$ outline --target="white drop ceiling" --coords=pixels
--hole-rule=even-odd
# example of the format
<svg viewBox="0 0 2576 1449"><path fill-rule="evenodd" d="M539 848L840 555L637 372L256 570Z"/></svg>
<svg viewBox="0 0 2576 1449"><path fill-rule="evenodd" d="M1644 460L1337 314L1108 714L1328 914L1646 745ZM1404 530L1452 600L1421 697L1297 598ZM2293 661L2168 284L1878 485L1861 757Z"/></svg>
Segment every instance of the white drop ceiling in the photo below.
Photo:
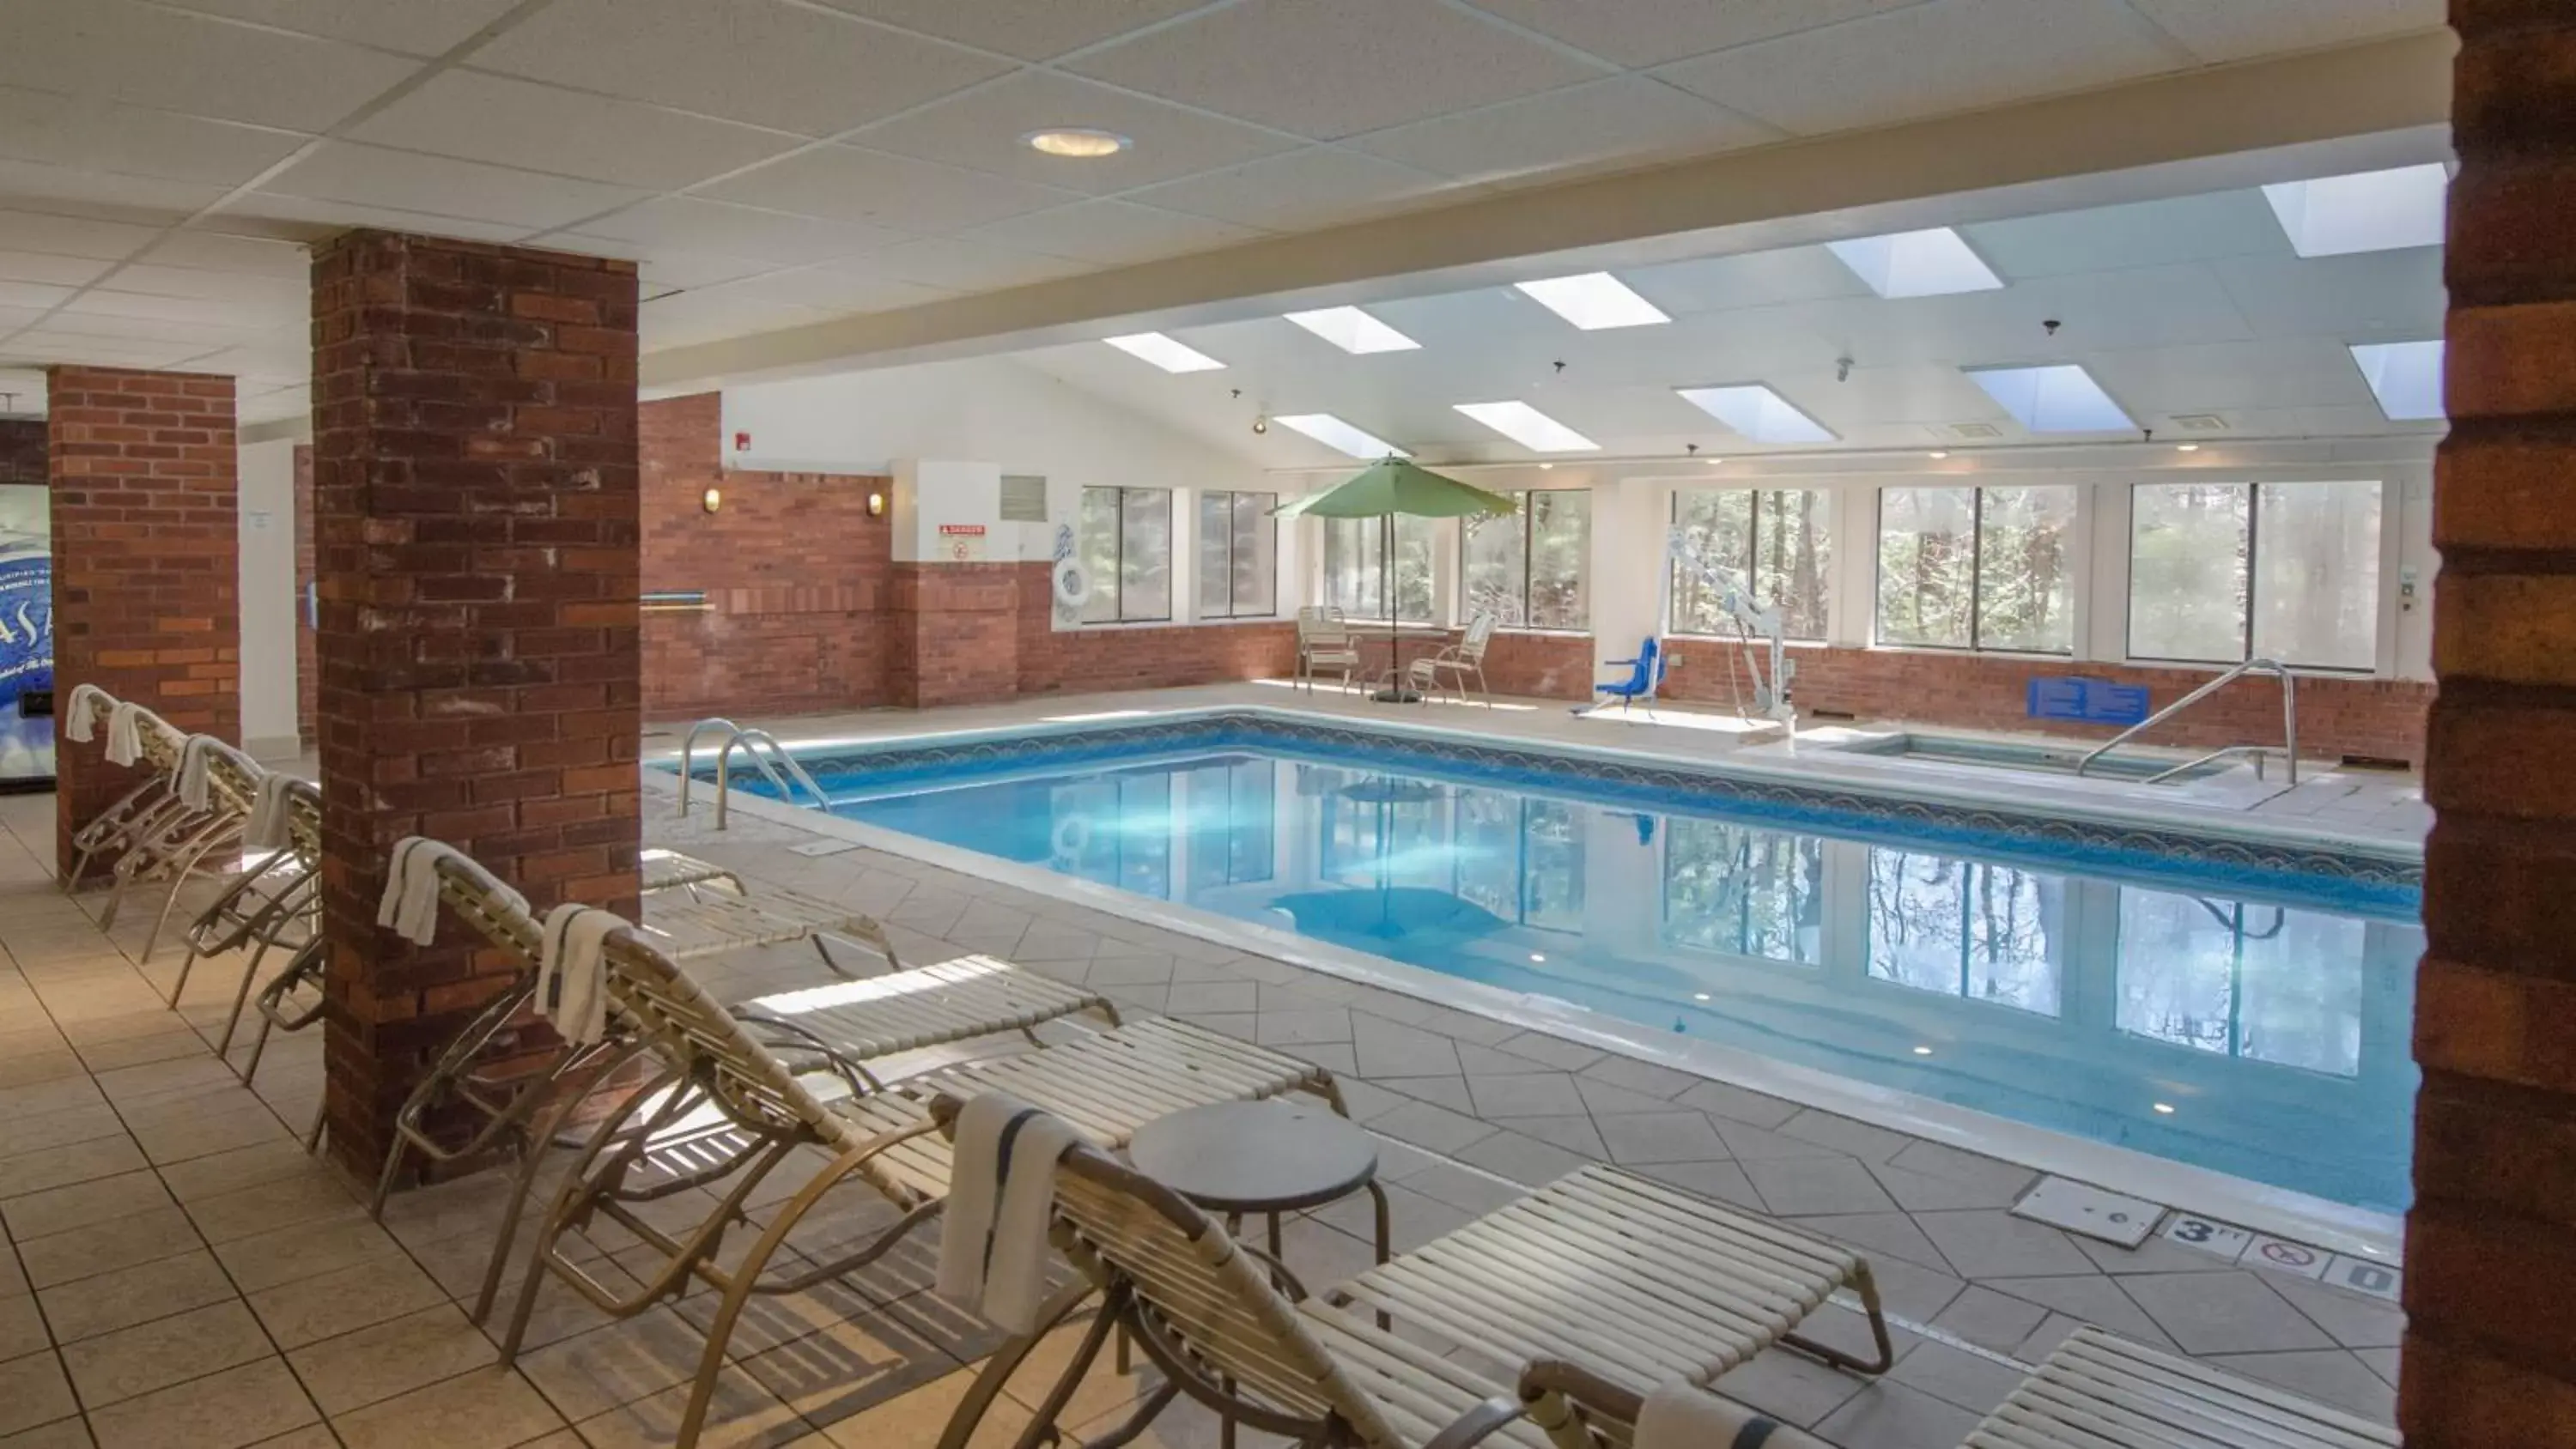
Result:
<svg viewBox="0 0 2576 1449"><path fill-rule="evenodd" d="M1284 0L12 0L0 36L0 367L81 361L236 373L249 421L302 413L307 365L301 246L342 228L370 225L634 256L644 264L648 351L1120 267L1544 182L2438 27L2442 0ZM1092 125L1133 137L1134 149L1105 163L1051 160L1018 144L1027 130Z"/></svg>

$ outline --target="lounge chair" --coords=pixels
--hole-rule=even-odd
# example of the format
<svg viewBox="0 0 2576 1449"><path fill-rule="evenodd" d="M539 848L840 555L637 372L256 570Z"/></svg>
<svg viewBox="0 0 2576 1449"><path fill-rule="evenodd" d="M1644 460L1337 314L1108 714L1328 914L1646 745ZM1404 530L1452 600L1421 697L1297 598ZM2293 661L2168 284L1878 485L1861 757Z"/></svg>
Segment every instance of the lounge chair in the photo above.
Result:
<svg viewBox="0 0 2576 1449"><path fill-rule="evenodd" d="M1596 684L1594 694L1618 699L1624 713L1632 703L1642 701L1650 705L1655 701L1669 662L1658 639L1649 635L1641 643L1638 655L1631 659L1607 661L1611 666L1629 668L1627 678Z"/></svg>
<svg viewBox="0 0 2576 1449"><path fill-rule="evenodd" d="M946 1195L951 1157L929 1114L933 1094L1001 1090L1054 1110L1103 1147L1119 1146L1143 1123L1188 1106L1307 1091L1342 1109L1330 1074L1304 1062L1176 1020L1136 1023L1011 1057L948 1067L893 1088L875 1088L846 1060L801 1040L790 1044L816 1070L800 1073L631 926L607 937L605 974L612 1014L610 1038L591 1056L583 1086L612 1079L631 1062L657 1061L662 1072L595 1127L538 1228L500 1357L509 1364L524 1340L540 1280L551 1273L601 1310L619 1318L642 1313L702 1280L723 1292L676 1442L693 1445L704 1422L732 1328L752 1296L797 1292L863 1269L936 1214ZM762 1274L788 1236L830 1189L854 1177L903 1211L899 1220L855 1251L764 1281ZM527 959L536 952L538 924L481 867L453 859L438 864L442 899L495 943ZM803 1146L835 1153L833 1163L777 1210L755 1244L728 1268L723 1241L764 1179ZM642 1287L623 1293L598 1279L559 1247L563 1234L604 1217L662 1255L660 1264L626 1263ZM667 1216L637 1210L700 1186L718 1194L718 1205L693 1227L669 1232ZM581 1095L579 1087L560 1096L536 1136L549 1139ZM806 1081L816 1074L844 1097L830 1103Z"/></svg>
<svg viewBox="0 0 2576 1449"><path fill-rule="evenodd" d="M1968 1436L1960 1449L2398 1449L2397 1431L2250 1380L2134 1344L2089 1326L2077 1329ZM1541 1360L1522 1371L1518 1397L1529 1419L1544 1428L1559 1449L1597 1449L1631 1444L1643 1397L1580 1364ZM1769 1449L1823 1449L1819 1440L1746 1412L1746 1430Z"/></svg>
<svg viewBox="0 0 2576 1449"><path fill-rule="evenodd" d="M1462 704L1467 698L1466 680L1472 674L1477 694L1490 709L1493 702L1481 667L1496 627L1495 616L1480 611L1471 618L1459 641L1433 654L1414 659L1408 667L1409 683L1427 699L1435 691L1445 694L1454 689Z"/></svg>
<svg viewBox="0 0 2576 1449"><path fill-rule="evenodd" d="M1075 1427L1054 1421L1113 1330L1129 1335L1166 1377L1130 1420L1090 1442L1120 1444L1184 1391L1229 1422L1309 1446L1446 1449L1497 1435L1531 1449L1545 1441L1512 1400L1513 1365L1534 1358L1580 1355L1617 1363L1628 1378L1707 1382L1777 1342L1800 1347L1836 1363L1880 1372L1894 1357L1867 1264L1852 1252L1609 1166L1586 1167L1515 1203L1338 1286L1310 1296L1288 1268L1236 1240L1191 1202L1102 1152L1075 1147L1058 1166L1054 1242L1083 1275L1041 1309L1038 1329L997 1351L954 1413L941 1449L960 1449L1027 1353L1096 1293L1101 1307L1060 1379L1040 1402L1024 1443ZM1877 1359L1867 1363L1795 1337L1793 1327L1845 1286L1858 1293L1876 1333ZM950 1125L962 1103L953 1094L932 1107Z"/></svg>
<svg viewBox="0 0 2576 1449"><path fill-rule="evenodd" d="M1316 673L1325 670L1339 670L1341 688L1347 693L1354 673L1361 667L1361 656L1340 609L1308 605L1298 609L1296 617L1297 643L1296 677L1311 694Z"/></svg>

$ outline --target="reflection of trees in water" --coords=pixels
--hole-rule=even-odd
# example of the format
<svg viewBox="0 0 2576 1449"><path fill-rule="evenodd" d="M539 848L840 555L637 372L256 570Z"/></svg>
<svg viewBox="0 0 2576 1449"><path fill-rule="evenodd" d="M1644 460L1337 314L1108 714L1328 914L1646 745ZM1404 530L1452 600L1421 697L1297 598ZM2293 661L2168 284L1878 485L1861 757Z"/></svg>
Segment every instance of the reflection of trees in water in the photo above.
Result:
<svg viewBox="0 0 2576 1449"><path fill-rule="evenodd" d="M1822 921L1823 842L1819 839L1751 829L1715 821L1675 818L1666 823L1665 939L1673 944L1804 964L1818 961Z"/></svg>
<svg viewBox="0 0 2576 1449"><path fill-rule="evenodd" d="M2048 1014L2057 1012L2066 942L2063 937L2066 880L2059 876L1894 849L1873 849L1869 855L1869 974L1895 983Z"/></svg>

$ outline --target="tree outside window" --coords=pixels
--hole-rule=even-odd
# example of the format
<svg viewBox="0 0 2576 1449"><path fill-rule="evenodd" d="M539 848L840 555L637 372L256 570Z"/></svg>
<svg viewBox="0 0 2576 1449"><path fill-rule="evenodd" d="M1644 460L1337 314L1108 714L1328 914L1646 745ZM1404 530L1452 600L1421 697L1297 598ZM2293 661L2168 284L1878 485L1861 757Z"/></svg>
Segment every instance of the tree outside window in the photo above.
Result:
<svg viewBox="0 0 2576 1449"><path fill-rule="evenodd" d="M1516 491L1507 495L1517 504L1513 515L1474 517L1462 520L1461 555L1466 617L1489 614L1502 626L1573 630L1588 628L1588 567L1590 552L1590 491L1581 489Z"/></svg>
<svg viewBox="0 0 2576 1449"><path fill-rule="evenodd" d="M1277 494L1210 490L1198 495L1198 618L1268 617L1276 613L1275 589L1277 521L1270 515L1277 502Z"/></svg>
<svg viewBox="0 0 2576 1449"><path fill-rule="evenodd" d="M1988 488L1894 488L1881 492L1877 582L1877 641L1889 645L2062 654L2074 652L2071 556L2078 491L2069 485Z"/></svg>
<svg viewBox="0 0 2576 1449"><path fill-rule="evenodd" d="M1831 558L1826 496L1822 491L1733 489L1675 495L1672 518L1693 554L1743 580L1759 604L1779 610L1784 638L1819 641L1827 637ZM1672 630L1686 634L1732 634L1732 623L1722 610L1722 595L1695 570L1676 564L1669 580Z"/></svg>
<svg viewBox="0 0 2576 1449"><path fill-rule="evenodd" d="M1388 609L1381 567L1389 520L1382 518L1324 519L1325 603L1352 618L1384 618ZM1428 623L1433 617L1436 520L1401 516L1393 519L1391 545L1398 617L1402 621Z"/></svg>
<svg viewBox="0 0 2576 1449"><path fill-rule="evenodd" d="M2128 653L2133 658L2231 664L2256 656L2319 669L2371 670L2377 662L2381 509L2379 482L2141 484L2133 489Z"/></svg>
<svg viewBox="0 0 2576 1449"><path fill-rule="evenodd" d="M1171 619L1172 495L1169 490L1132 488L1096 487L1082 490L1077 547L1093 586L1081 614L1084 623L1157 622Z"/></svg>

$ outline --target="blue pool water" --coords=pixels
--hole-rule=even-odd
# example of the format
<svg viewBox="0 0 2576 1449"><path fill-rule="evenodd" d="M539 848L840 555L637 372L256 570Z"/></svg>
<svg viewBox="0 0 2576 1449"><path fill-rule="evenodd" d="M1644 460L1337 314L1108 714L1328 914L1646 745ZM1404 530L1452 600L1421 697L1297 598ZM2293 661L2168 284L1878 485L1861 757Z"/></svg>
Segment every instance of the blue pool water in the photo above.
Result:
<svg viewBox="0 0 2576 1449"><path fill-rule="evenodd" d="M809 761L846 817L1515 991L1539 993L1651 1027L2378 1211L2405 1206L2414 1068L2408 1056L2413 965L2421 945L2412 886L2249 862L2226 850L2189 854L2045 837L1833 802L1705 798L1696 790L1438 757L1391 741L1374 750L1237 730L1092 745Z"/></svg>

